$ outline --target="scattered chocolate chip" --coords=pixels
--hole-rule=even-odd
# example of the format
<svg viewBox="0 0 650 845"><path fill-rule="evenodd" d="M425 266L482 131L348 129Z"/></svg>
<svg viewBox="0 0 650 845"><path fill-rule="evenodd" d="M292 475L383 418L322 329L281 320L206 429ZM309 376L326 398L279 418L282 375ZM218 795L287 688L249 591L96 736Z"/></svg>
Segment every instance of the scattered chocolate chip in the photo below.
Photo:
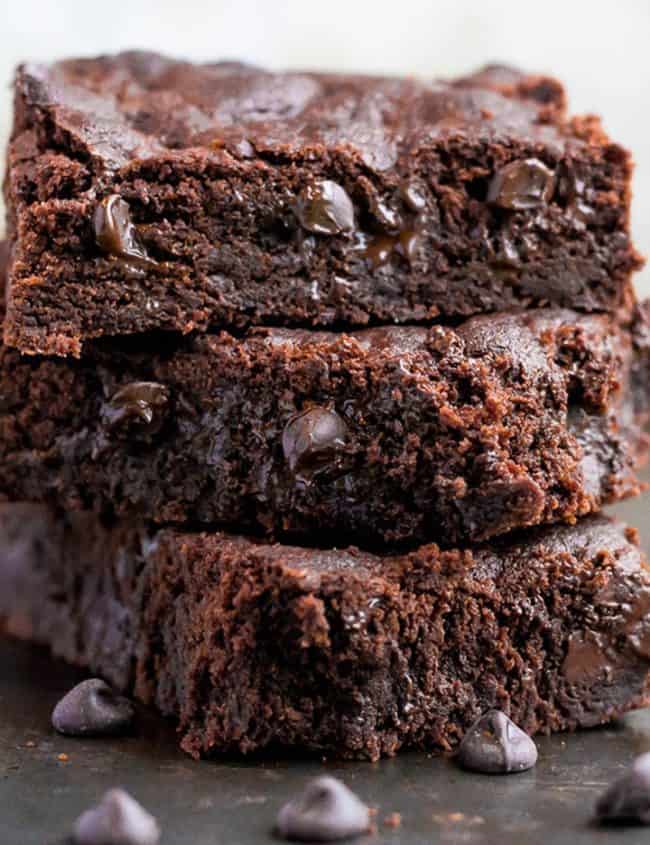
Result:
<svg viewBox="0 0 650 845"><path fill-rule="evenodd" d="M323 776L309 782L302 793L295 799L282 806L277 818L276 832L285 839L307 842L322 842L335 841L359 836L368 831L370 826L370 815L368 807L340 781L332 777Z"/></svg>
<svg viewBox="0 0 650 845"><path fill-rule="evenodd" d="M533 767L537 760L537 749L533 740L508 718L501 710L491 710L481 717L470 727L462 741L457 753L457 760L462 767L474 771L485 773L511 773L524 771Z"/></svg>
<svg viewBox="0 0 650 845"><path fill-rule="evenodd" d="M156 434L162 426L169 401L169 391L164 385L154 382L134 382L119 389L103 407L102 416L104 424L111 432L128 430L132 429L144 434Z"/></svg>
<svg viewBox="0 0 650 845"><path fill-rule="evenodd" d="M597 820L604 823L650 824L650 752L643 754L636 758L629 770L613 783L597 801L595 812Z"/></svg>
<svg viewBox="0 0 650 845"><path fill-rule="evenodd" d="M148 256L144 247L140 242L134 225L131 219L129 205L121 196L114 194L107 197L96 207L94 215L94 228L96 241L98 245L106 254L127 260L139 266L146 265L152 265L156 263Z"/></svg>
<svg viewBox="0 0 650 845"><path fill-rule="evenodd" d="M530 158L525 160L512 162L499 170L492 179L488 188L487 201L502 208L515 211L531 209L541 207L550 201L554 188L554 173L539 160Z"/></svg>
<svg viewBox="0 0 650 845"><path fill-rule="evenodd" d="M354 209L351 199L342 187L333 181L326 180L316 182L303 189L296 204L295 211L301 226L312 233L324 235L334 235L351 231L354 227Z"/></svg>
<svg viewBox="0 0 650 845"><path fill-rule="evenodd" d="M292 472L298 474L318 471L335 462L346 445L347 427L344 421L335 410L322 407L313 407L290 419L285 427L282 438L282 446L285 458Z"/></svg>
<svg viewBox="0 0 650 845"><path fill-rule="evenodd" d="M160 840L160 829L155 819L123 789L111 789L103 797L99 804L83 813L77 820L74 826L72 840L75 845L156 845Z"/></svg>
<svg viewBox="0 0 650 845"><path fill-rule="evenodd" d="M131 727L135 713L133 704L127 699L118 695L101 679L91 679L78 684L59 701L52 713L52 725L60 733L71 736L92 736L113 735L125 732Z"/></svg>

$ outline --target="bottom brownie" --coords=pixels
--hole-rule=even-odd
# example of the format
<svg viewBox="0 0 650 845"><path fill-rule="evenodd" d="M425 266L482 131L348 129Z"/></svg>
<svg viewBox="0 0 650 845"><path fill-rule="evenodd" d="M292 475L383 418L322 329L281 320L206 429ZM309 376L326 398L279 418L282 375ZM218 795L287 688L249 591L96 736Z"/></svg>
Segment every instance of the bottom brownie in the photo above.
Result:
<svg viewBox="0 0 650 845"><path fill-rule="evenodd" d="M324 551L259 543L242 537L161 530L152 535L123 525L109 529L84 513L59 518L34 505L0 505L0 609L12 633L48 644L56 655L86 667L179 721L183 748L194 756L217 751L251 752L269 746L296 747L351 758L377 758L407 746L442 752L453 748L467 726L486 708L501 708L529 733L593 726L648 701L650 660L650 572L629 528L600 517L520 535L476 550L441 551L433 544L401 556L380 557L353 549Z"/></svg>

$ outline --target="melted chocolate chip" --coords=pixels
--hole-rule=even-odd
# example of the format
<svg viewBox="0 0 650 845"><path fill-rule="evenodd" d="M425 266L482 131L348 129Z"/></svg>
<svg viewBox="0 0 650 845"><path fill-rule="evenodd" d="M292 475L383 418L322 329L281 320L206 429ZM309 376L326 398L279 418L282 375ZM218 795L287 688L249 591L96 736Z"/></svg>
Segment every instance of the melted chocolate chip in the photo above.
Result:
<svg viewBox="0 0 650 845"><path fill-rule="evenodd" d="M414 264L421 241L420 232L415 229L403 229L399 235L399 251L406 259L410 265Z"/></svg>
<svg viewBox="0 0 650 845"><path fill-rule="evenodd" d="M363 251L363 257L367 259L374 270L388 263L397 245L398 241L396 237L388 235L382 235L369 240Z"/></svg>
<svg viewBox="0 0 650 845"><path fill-rule="evenodd" d="M612 784L598 800L595 809L596 820L605 823L634 824L650 824L650 753L645 753L636 758L630 769Z"/></svg>
<svg viewBox="0 0 650 845"><path fill-rule="evenodd" d="M487 201L502 208L515 211L532 209L540 207L548 203L552 196L554 188L554 173L539 160L530 158L525 160L512 162L501 169L494 175L488 189Z"/></svg>
<svg viewBox="0 0 650 845"><path fill-rule="evenodd" d="M292 472L298 475L315 473L319 471L339 464L346 444L347 428L342 418L332 408L314 407L295 416L287 424L282 435L282 446L284 455Z"/></svg>
<svg viewBox="0 0 650 845"><path fill-rule="evenodd" d="M398 233L403 224L401 216L398 211L393 208L387 203L380 200L376 197L373 197L370 203L370 209L373 216L381 229L385 232L390 234L394 234Z"/></svg>
<svg viewBox="0 0 650 845"><path fill-rule="evenodd" d="M119 195L114 194L107 197L96 207L94 215L94 228L96 241L101 250L107 254L126 261L139 267L148 266L155 266L156 262L148 256L144 247L139 240L136 229L131 219L129 204Z"/></svg>
<svg viewBox="0 0 650 845"><path fill-rule="evenodd" d="M568 215L579 228L583 228L595 212L593 207L587 202L585 181L576 167L562 162L558 170L556 195L559 202L566 207Z"/></svg>
<svg viewBox="0 0 650 845"><path fill-rule="evenodd" d="M562 667L562 671L567 681L571 684L582 684L587 683L594 684L599 680L608 678L614 669L612 662L607 655L607 644L601 635L595 632L575 632L569 637L567 652Z"/></svg>
<svg viewBox="0 0 650 845"><path fill-rule="evenodd" d="M118 695L101 679L90 679L79 684L64 696L55 707L52 716L52 725L60 733L71 736L105 736L123 733L132 726L135 714L133 704L127 699Z"/></svg>
<svg viewBox="0 0 650 845"><path fill-rule="evenodd" d="M400 195L406 206L412 213L419 214L424 211L426 204L426 200L423 192L421 188L416 182L410 181L405 181L400 187Z"/></svg>
<svg viewBox="0 0 650 845"><path fill-rule="evenodd" d="M457 760L462 767L477 772L498 774L521 772L533 767L537 760L537 749L533 740L508 718L502 711L492 710L481 717L470 727L460 745L457 754Z"/></svg>
<svg viewBox="0 0 650 845"><path fill-rule="evenodd" d="M83 813L77 820L74 826L72 841L76 845L156 845L160 840L161 832L155 819L123 789L111 789L103 797L99 804Z"/></svg>
<svg viewBox="0 0 650 845"><path fill-rule="evenodd" d="M306 187L301 193L295 207L295 212L302 227L312 233L324 235L334 235L352 231L355 225L354 216L354 209L351 199L342 187L333 181L326 180L316 182Z"/></svg>
<svg viewBox="0 0 650 845"><path fill-rule="evenodd" d="M149 435L157 433L161 428L165 418L165 412L169 402L169 391L164 385L153 382L134 382L119 389L104 406L102 412L103 422L110 432L131 431Z"/></svg>
<svg viewBox="0 0 650 845"><path fill-rule="evenodd" d="M368 831L370 823L370 816L368 807L340 781L332 777L324 776L310 781L300 795L282 807L277 817L276 830L277 834L286 839L307 842L330 842L359 836Z"/></svg>
<svg viewBox="0 0 650 845"><path fill-rule="evenodd" d="M376 269L388 263L394 253L406 259L411 266L416 259L421 240L420 232L416 229L404 229L396 235L382 235L370 239L364 249L362 255L370 264L372 268Z"/></svg>
<svg viewBox="0 0 650 845"><path fill-rule="evenodd" d="M389 205L375 200L371 202L371 212L384 231L384 233L368 238L363 245L362 255L370 264L372 268L376 269L388 263L394 254L401 255L411 266L416 259L421 242L421 232L426 201L421 189L416 182L406 181L399 187L399 195L405 208L404 214L393 210Z"/></svg>

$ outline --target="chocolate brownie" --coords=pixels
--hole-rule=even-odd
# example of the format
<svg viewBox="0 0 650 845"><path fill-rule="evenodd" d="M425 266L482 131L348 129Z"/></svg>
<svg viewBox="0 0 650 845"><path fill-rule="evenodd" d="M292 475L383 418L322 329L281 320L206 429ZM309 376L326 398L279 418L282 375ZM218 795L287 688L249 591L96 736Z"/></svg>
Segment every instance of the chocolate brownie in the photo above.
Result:
<svg viewBox="0 0 650 845"><path fill-rule="evenodd" d="M489 546L443 552L432 544L401 556L380 557L353 549L319 550L260 543L236 535L178 533L166 528L152 535L119 525L108 530L84 513L57 520L41 507L0 505L0 607L14 633L49 645L55 654L105 677L114 685L179 720L182 747L195 756L225 751L251 752L267 747L291 747L351 758L377 758L410 746L434 752L451 750L474 720L488 709L501 708L528 734L597 725L650 700L650 573L629 529L597 516L574 525L535 530Z"/></svg>
<svg viewBox="0 0 650 845"><path fill-rule="evenodd" d="M365 546L431 539L448 543L480 540L523 526L574 518L640 490L633 469L646 455L648 441L640 426L648 418L650 339L638 330L636 351L631 333L607 316L546 309L471 318L456 328L386 327L342 334L282 329L254 329L239 337L226 334L94 342L83 360L23 356L6 347L0 352L0 491L11 500L51 501L64 507L139 514L159 522L216 524L280 536L307 536L312 543L331 531Z"/></svg>
<svg viewBox="0 0 650 845"><path fill-rule="evenodd" d="M13 250L6 342L28 352L78 355L87 338L156 329L189 330L255 324L362 327L369 324L423 321L546 303L586 310L615 310L630 298L629 275L640 263L628 233L631 164L628 152L608 139L596 118L567 118L562 86L554 80L496 67L450 83L311 73L274 73L235 63L192 65L149 53L133 53L20 67L16 76L14 125L6 186Z"/></svg>

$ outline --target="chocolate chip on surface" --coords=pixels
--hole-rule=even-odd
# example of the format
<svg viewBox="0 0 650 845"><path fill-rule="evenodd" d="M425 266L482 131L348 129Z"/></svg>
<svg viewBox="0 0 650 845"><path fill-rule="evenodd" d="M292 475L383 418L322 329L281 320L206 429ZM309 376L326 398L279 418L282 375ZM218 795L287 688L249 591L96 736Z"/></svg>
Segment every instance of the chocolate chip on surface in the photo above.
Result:
<svg viewBox="0 0 650 845"><path fill-rule="evenodd" d="M457 761L465 769L485 773L513 773L528 770L536 764L538 754L536 746L532 739L501 711L491 710L476 720L464 736L457 753Z"/></svg>
<svg viewBox="0 0 650 845"><path fill-rule="evenodd" d="M114 194L107 197L96 207L93 221L96 241L101 250L109 255L128 260L138 265L155 263L147 254L146 250L139 240L136 229L131 219L129 204L120 195Z"/></svg>
<svg viewBox="0 0 650 845"><path fill-rule="evenodd" d="M71 736L92 736L113 735L125 732L131 727L136 712L131 701L117 694L101 679L89 679L77 685L58 702L52 713L52 725L60 733Z"/></svg>
<svg viewBox="0 0 650 845"><path fill-rule="evenodd" d="M554 173L539 160L531 158L512 162L500 169L493 177L488 188L487 201L504 209L516 211L538 208L546 204L550 201L554 188Z"/></svg>
<svg viewBox="0 0 650 845"><path fill-rule="evenodd" d="M276 830L277 834L286 839L307 842L322 842L335 841L359 836L368 831L370 824L369 808L342 782L330 776L323 776L310 781L300 795L282 807L277 817Z"/></svg>
<svg viewBox="0 0 650 845"><path fill-rule="evenodd" d="M74 826L72 841L76 845L156 845L160 840L160 829L155 819L123 789L111 789L103 797L99 804L83 813L77 820Z"/></svg>
<svg viewBox="0 0 650 845"><path fill-rule="evenodd" d="M298 474L306 472L316 472L336 462L346 445L347 427L344 421L335 410L323 407L313 407L293 417L285 427L282 438L282 446L284 455L292 472Z"/></svg>
<svg viewBox="0 0 650 845"><path fill-rule="evenodd" d="M169 392L165 385L154 382L134 382L121 387L103 407L102 412L103 421L107 429L111 431L132 429L147 434L153 434L160 430L165 416L164 412L169 402Z"/></svg>
<svg viewBox="0 0 650 845"><path fill-rule="evenodd" d="M597 820L604 823L635 824L650 824L650 752L638 756L629 769L608 788L598 800L595 809L595 815Z"/></svg>
<svg viewBox="0 0 650 845"><path fill-rule="evenodd" d="M343 188L333 181L325 180L316 182L304 188L299 197L295 207L295 212L302 227L307 230L316 234L327 235L334 235L352 231L355 225L354 214L354 207L350 198Z"/></svg>

